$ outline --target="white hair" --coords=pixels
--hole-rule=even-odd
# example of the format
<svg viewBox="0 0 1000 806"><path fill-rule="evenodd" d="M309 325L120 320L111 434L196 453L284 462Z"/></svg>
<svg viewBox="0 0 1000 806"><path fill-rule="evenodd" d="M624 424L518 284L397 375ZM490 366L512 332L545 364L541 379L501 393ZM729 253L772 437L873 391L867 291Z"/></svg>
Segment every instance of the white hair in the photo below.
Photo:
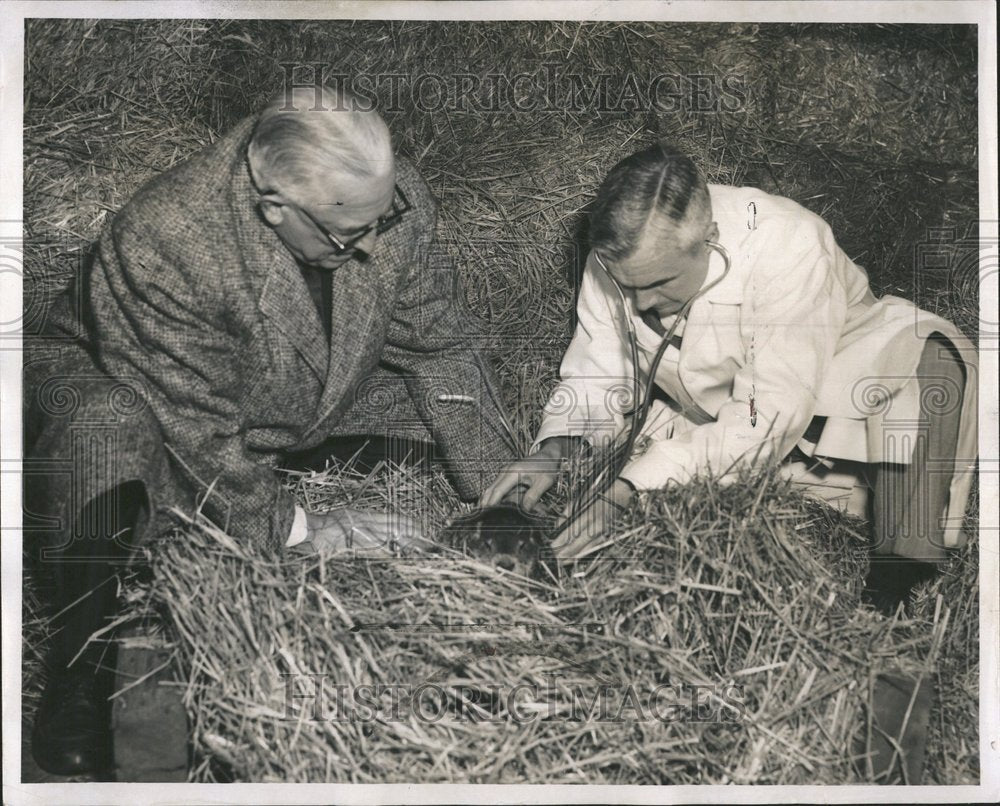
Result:
<svg viewBox="0 0 1000 806"><path fill-rule="evenodd" d="M248 147L248 160L262 191L278 191L297 204L329 203L329 189L339 179L351 182L384 177L392 173L394 163L390 134L382 118L373 109L364 109L348 91L325 87L298 87L276 94L260 114Z"/></svg>

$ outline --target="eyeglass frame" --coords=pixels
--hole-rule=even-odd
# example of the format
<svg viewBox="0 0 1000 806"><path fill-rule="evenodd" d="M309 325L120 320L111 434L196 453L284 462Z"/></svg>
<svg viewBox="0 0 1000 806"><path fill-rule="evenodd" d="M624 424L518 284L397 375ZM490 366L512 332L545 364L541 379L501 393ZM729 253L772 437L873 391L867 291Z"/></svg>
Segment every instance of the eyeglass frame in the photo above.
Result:
<svg viewBox="0 0 1000 806"><path fill-rule="evenodd" d="M336 251L335 254L339 256L358 250L356 244L368 235L374 230L378 236L398 225L405 213L412 210L412 206L398 183L394 187L392 210L379 218L359 233L346 242L342 241L303 207L287 202L261 199L261 203L265 202L275 204L292 207L303 214L329 241ZM402 208L397 207L396 202L397 195L402 202Z"/></svg>

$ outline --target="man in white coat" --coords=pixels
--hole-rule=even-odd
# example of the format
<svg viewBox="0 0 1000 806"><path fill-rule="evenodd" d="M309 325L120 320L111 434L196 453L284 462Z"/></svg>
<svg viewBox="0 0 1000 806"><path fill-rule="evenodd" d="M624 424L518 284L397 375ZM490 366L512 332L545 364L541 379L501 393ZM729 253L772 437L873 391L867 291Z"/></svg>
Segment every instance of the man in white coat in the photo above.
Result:
<svg viewBox="0 0 1000 806"><path fill-rule="evenodd" d="M641 381L645 382L661 339L671 338L655 374L656 395L637 447L606 496L618 505L626 504L636 492L661 488L706 473L732 477L743 465L784 459L783 470L810 491L852 512L863 513L870 488L876 565L898 599L964 539L961 526L976 462L976 365L974 348L952 324L897 297L874 298L865 273L839 248L827 223L795 202L754 189L708 185L690 159L669 147L657 144L618 163L600 186L592 218L591 245L577 305L578 323L530 457L509 465L482 497L482 504L496 503L520 486L523 505L530 510L556 479L561 462L580 438L592 443L622 436L628 426L633 368L628 330L634 330ZM554 550L563 560L585 556L600 541L608 523L591 509L565 530Z"/></svg>

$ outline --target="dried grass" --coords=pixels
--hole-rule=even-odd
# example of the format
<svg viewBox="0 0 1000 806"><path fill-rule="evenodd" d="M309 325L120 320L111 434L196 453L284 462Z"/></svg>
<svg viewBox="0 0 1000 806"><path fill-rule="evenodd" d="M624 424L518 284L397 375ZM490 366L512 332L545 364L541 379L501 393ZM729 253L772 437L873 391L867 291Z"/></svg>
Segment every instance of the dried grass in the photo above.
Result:
<svg viewBox="0 0 1000 806"><path fill-rule="evenodd" d="M196 717L195 740L204 760L194 779L214 780L220 761L237 781L413 781L499 783L840 783L863 780L850 764L854 738L863 725L868 688L876 673L890 669L932 674L953 615L939 595L928 617L886 619L859 607L859 572L865 563L859 524L802 500L781 484L762 476L724 488L707 479L686 490L653 494L617 526L613 547L555 584L506 573L444 547L404 559L300 558L262 559L196 516L184 532L152 551L156 582L148 601L167 606L185 662L188 712ZM395 719L391 696L376 697L378 713L352 719L334 707L334 685L403 687ZM716 694L701 717L686 699L673 714L660 699L659 720L649 709L654 689L677 685L687 698L699 686ZM412 482L446 513L452 493L441 477L390 468L394 489ZM573 703L591 702L607 686L605 718L571 719ZM421 717L406 699L422 682L436 685ZM506 697L519 685L529 696L509 712ZM325 675L325 701L316 708L314 675ZM378 494L360 494L352 505L382 507ZM411 497L414 515L428 512L420 497ZM634 690L640 712L624 704ZM444 697L439 718L433 698Z"/></svg>

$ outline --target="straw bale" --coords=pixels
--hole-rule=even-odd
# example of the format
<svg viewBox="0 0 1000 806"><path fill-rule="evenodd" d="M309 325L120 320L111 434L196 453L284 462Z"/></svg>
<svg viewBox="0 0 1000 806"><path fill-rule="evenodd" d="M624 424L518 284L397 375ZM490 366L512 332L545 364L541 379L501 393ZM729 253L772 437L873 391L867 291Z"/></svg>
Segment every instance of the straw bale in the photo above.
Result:
<svg viewBox="0 0 1000 806"><path fill-rule="evenodd" d="M940 601L932 620L886 619L858 606L859 571L865 563L857 523L802 500L775 480L763 476L726 487L705 479L690 489L653 494L617 525L614 547L557 581L540 581L499 571L443 546L399 559L254 556L197 516L189 528L152 551L155 582L146 601L167 611L185 662L188 709L196 717L197 780L398 781L677 783L737 782L792 783L862 781L850 765L851 742L864 723L868 688L876 672L892 669L931 674L951 613ZM404 687L399 697L366 695L374 712L336 708L336 686L344 686L348 703L360 686ZM452 495L439 475L419 480L405 468L394 470L393 488L413 478L425 497L443 496L444 512ZM377 506L378 495L351 497L354 506ZM592 705L604 686L606 706ZM411 694L425 710L414 712Z"/></svg>

